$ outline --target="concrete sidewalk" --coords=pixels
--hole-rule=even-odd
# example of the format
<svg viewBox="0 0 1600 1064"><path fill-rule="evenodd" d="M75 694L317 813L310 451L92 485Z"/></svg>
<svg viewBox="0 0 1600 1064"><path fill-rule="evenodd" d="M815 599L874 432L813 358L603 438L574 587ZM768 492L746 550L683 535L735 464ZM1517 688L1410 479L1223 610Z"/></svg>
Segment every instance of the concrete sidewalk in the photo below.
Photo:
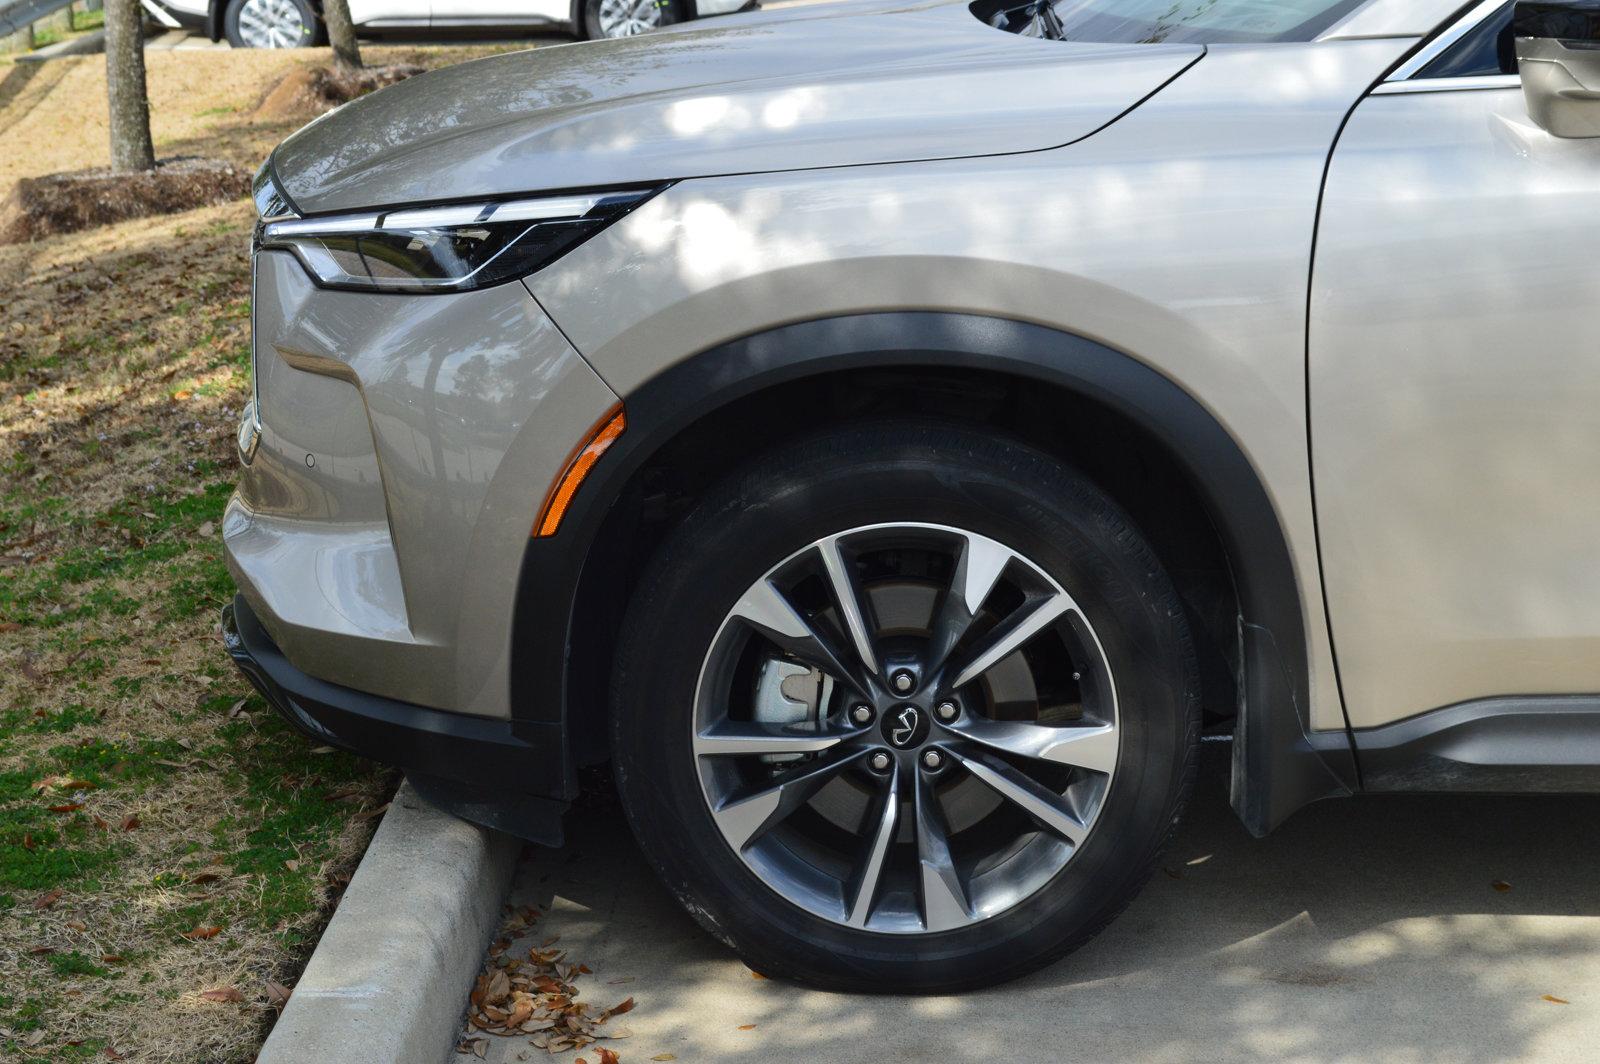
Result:
<svg viewBox="0 0 1600 1064"><path fill-rule="evenodd" d="M1065 961L1028 979L976 994L923 999L832 995L758 979L688 919L655 882L616 811L583 810L569 822L569 845L561 851L532 850L518 870L511 901L550 909L518 949L559 934L561 947L595 971L581 980L582 998L606 1007L632 994L638 1007L623 1019L633 1037L605 1044L633 1064L671 1053L680 1062L1075 1062L1586 1062L1600 1059L1600 798L1373 798L1324 803L1305 810L1267 840L1250 840L1225 805L1226 745L1210 746L1190 822L1147 890L1103 936ZM489 1039L489 1061L542 1061L548 1057L524 1038ZM594 1047L554 1059L599 1058Z"/></svg>

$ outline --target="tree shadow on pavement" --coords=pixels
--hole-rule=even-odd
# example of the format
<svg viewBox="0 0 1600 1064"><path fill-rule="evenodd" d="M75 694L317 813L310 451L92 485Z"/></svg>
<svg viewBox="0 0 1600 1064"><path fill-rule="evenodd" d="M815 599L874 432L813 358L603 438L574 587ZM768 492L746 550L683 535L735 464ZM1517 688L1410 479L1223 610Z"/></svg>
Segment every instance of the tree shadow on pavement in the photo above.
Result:
<svg viewBox="0 0 1600 1064"><path fill-rule="evenodd" d="M687 916L655 880L614 808L604 803L575 813L565 850L531 852L519 871L515 900L551 910L530 937L536 942L552 934L596 971L584 997L605 1004L627 992L639 999L623 1059L672 1053L682 1061L1012 1060L1137 1061L1585 1061L1600 1038L1600 852L1595 844L1600 798L1383 797L1324 802L1303 811L1266 840L1251 839L1226 807L1226 747L1212 748L1185 826L1146 890L1099 938L1051 968L1010 984L970 994L920 998L830 994L757 978ZM528 1046L512 1039L493 1048L507 1061Z"/></svg>

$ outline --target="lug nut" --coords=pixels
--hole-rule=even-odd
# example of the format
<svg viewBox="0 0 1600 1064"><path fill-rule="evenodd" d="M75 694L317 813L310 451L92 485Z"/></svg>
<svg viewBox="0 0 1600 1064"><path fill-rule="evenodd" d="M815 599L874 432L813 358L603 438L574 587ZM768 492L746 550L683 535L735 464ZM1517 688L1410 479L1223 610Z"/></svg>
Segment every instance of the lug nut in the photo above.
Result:
<svg viewBox="0 0 1600 1064"><path fill-rule="evenodd" d="M871 755L869 759L869 765L874 771L883 772L889 769L891 762L890 756L887 753L879 751Z"/></svg>
<svg viewBox="0 0 1600 1064"><path fill-rule="evenodd" d="M928 749L923 754L921 760L924 767L931 771L940 769L944 762L944 757L937 749Z"/></svg>
<svg viewBox="0 0 1600 1064"><path fill-rule="evenodd" d="M873 712L871 707L865 704L860 704L853 707L850 712L850 718L855 724L862 725L870 724L873 718Z"/></svg>
<svg viewBox="0 0 1600 1064"><path fill-rule="evenodd" d="M892 684L896 692L903 694L912 690L915 685L915 677L909 670L900 670L892 675Z"/></svg>
<svg viewBox="0 0 1600 1064"><path fill-rule="evenodd" d="M955 720L959 713L959 708L953 701L945 701L939 703L936 707L936 714L941 721L947 723Z"/></svg>

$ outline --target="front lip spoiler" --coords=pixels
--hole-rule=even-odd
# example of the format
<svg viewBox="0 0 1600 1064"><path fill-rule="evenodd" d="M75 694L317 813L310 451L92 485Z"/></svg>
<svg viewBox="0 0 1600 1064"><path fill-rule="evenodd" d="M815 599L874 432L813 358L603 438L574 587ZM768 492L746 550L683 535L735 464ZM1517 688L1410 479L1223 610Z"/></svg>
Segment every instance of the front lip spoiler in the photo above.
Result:
<svg viewBox="0 0 1600 1064"><path fill-rule="evenodd" d="M293 667L269 636L241 594L221 610L221 632L228 655L268 703L295 728L314 741L401 768L426 798L466 819L548 845L561 845L561 817L569 803L536 794L540 780L560 773L560 744L531 744L514 735L512 722L448 712L380 697L319 680Z"/></svg>

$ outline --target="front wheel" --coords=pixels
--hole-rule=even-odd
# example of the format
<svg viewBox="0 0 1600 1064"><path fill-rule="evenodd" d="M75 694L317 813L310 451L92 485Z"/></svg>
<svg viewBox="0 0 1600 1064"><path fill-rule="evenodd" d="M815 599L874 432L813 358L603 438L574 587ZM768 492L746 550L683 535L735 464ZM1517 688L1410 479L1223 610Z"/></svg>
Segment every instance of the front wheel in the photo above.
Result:
<svg viewBox="0 0 1600 1064"><path fill-rule="evenodd" d="M617 784L642 849L687 909L758 971L843 990L946 991L1015 977L1055 959L1092 936L1133 898L1174 825L1192 779L1199 723L1196 669L1181 606L1162 568L1123 512L1090 482L1023 444L949 425L905 422L842 430L775 451L704 498L662 548L640 585L624 626L614 687L612 737Z"/></svg>
<svg viewBox="0 0 1600 1064"><path fill-rule="evenodd" d="M230 45L237 48L288 48L309 47L316 43L320 25L318 17L308 0L230 0L224 12L223 30Z"/></svg>
<svg viewBox="0 0 1600 1064"><path fill-rule="evenodd" d="M649 32L680 20L677 0L581 0L582 35L588 39L615 38L631 36Z"/></svg>

